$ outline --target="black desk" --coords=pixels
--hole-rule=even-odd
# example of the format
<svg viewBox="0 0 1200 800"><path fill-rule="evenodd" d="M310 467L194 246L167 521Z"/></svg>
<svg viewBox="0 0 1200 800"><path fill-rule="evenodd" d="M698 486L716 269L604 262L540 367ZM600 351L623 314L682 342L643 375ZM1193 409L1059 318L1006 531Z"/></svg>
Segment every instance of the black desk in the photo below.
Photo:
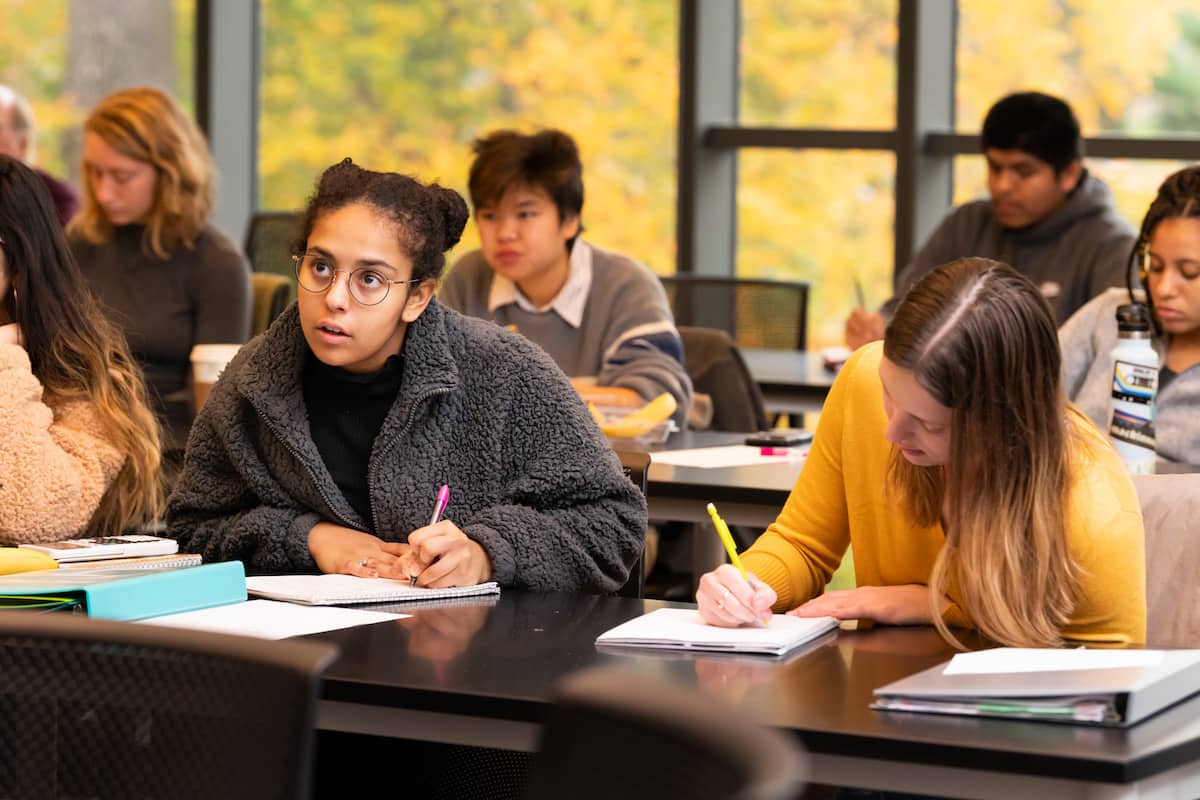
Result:
<svg viewBox="0 0 1200 800"><path fill-rule="evenodd" d="M791 732L810 750L814 782L966 797L1040 798L1083 797L1194 797L1200 795L1200 698L1192 699L1126 731L1057 724L876 712L868 708L873 688L936 664L952 654L931 628L889 628L843 632L782 663L770 659L596 650L597 634L644 611L666 604L622 598L505 592L493 606L457 606L421 609L384 606L413 613L411 619L326 633L314 637L340 645L341 655L326 675L317 722L320 729L520 750L534 750L553 684L567 674L590 666L607 665L660 676L723 698L752 720Z"/></svg>
<svg viewBox="0 0 1200 800"><path fill-rule="evenodd" d="M813 352L750 348L743 348L741 352L753 377L763 394L768 411L778 413L801 414L819 412L836 376L836 372L824 368L820 354Z"/></svg>

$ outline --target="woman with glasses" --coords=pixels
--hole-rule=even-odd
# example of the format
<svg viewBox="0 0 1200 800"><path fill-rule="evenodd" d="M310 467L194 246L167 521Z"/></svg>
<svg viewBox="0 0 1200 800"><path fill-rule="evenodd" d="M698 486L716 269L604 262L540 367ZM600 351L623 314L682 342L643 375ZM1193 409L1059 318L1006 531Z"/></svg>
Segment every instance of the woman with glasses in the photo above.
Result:
<svg viewBox="0 0 1200 800"><path fill-rule="evenodd" d="M1132 644L1144 641L1146 620L1144 535L1137 494L1115 451L1094 425L1066 402L1060 379L1061 359L1052 311L1034 283L1005 264L971 257L939 267L920 280L901 301L882 341L860 348L841 370L825 404L810 456L779 517L741 558L752 583L727 564L702 577L697 595L701 618L713 625L747 625L776 609L798 615L873 620L882 624L930 624L955 645L951 627L975 627L992 642L1021 647L1054 647L1072 641ZM825 591L828 580L851 545L857 582L855 590Z"/></svg>
<svg viewBox="0 0 1200 800"><path fill-rule="evenodd" d="M251 300L249 267L237 246L208 222L213 205L214 169L208 148L196 125L171 97L155 88L126 88L106 98L94 108L84 125L83 158L84 193L82 209L69 228L70 244L82 271L112 320L122 328L141 367L164 428L164 446L169 460L177 468L191 423L190 354L193 345L212 343L243 344L249 336Z"/></svg>
<svg viewBox="0 0 1200 800"><path fill-rule="evenodd" d="M1069 319L1059 331L1064 361L1064 383L1069 398L1099 426L1108 429L1113 375L1112 351L1118 342L1117 308L1131 302L1147 302L1155 328L1153 343L1162 364L1159 374L1154 421L1156 448L1161 459L1192 464L1200 463L1200 167L1192 166L1170 175L1161 185L1142 222L1139 238L1131 255L1140 283L1140 290L1112 289L1092 300Z"/></svg>
<svg viewBox="0 0 1200 800"><path fill-rule="evenodd" d="M363 170L348 159L325 170L306 209L296 261L299 302L239 353L225 370L196 420L179 483L169 503L169 529L183 550L202 553L206 561L239 559L256 571L314 571L410 579L423 586L467 585L489 580L529 589L610 592L622 586L640 551L646 519L642 494L630 483L569 382L544 352L520 336L448 310L433 295L448 250L458 241L468 216L464 200L454 191L399 175ZM440 522L435 506L441 485L449 486L449 503Z"/></svg>
<svg viewBox="0 0 1200 800"><path fill-rule="evenodd" d="M71 258L47 188L33 171L12 158L0 155L0 545L65 539L82 532L112 534L158 519L161 508L158 429L148 405L141 376L119 331L103 317Z"/></svg>

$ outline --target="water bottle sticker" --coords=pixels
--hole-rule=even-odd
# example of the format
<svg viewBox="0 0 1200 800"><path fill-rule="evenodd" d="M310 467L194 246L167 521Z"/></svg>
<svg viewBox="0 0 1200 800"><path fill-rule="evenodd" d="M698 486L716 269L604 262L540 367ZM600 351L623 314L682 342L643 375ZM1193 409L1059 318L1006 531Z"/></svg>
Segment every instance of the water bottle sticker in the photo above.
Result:
<svg viewBox="0 0 1200 800"><path fill-rule="evenodd" d="M1114 399L1123 400L1139 403L1148 404L1152 402L1157 389L1158 377L1158 370L1154 367L1126 362L1118 360L1114 362L1112 394Z"/></svg>
<svg viewBox="0 0 1200 800"><path fill-rule="evenodd" d="M1155 434L1153 420L1132 412L1114 408L1110 424L1110 434L1114 439L1151 450L1155 449Z"/></svg>

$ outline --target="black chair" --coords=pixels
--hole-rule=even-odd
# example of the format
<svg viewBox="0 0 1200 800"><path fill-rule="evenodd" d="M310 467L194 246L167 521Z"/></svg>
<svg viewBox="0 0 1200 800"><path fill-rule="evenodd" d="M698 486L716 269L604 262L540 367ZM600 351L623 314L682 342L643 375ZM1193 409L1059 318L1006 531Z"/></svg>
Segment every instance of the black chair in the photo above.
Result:
<svg viewBox="0 0 1200 800"><path fill-rule="evenodd" d="M295 276L291 253L291 245L301 234L303 213L299 211L273 212L258 212L253 215L247 228L244 243L244 250L254 272L266 272L282 275L294 282Z"/></svg>
<svg viewBox="0 0 1200 800"><path fill-rule="evenodd" d="M251 336L257 335L265 331L270 325L287 307L296 296L294 280L274 273L255 272L251 274L253 294Z"/></svg>
<svg viewBox="0 0 1200 800"><path fill-rule="evenodd" d="M662 800L667 797L694 800L783 800L798 797L806 775L806 760L799 744L789 737L744 720L739 711L710 696L653 677L619 669L608 668L581 672L566 679L549 711L538 752L534 758L524 800L547 800L568 797L578 800Z"/></svg>
<svg viewBox="0 0 1200 800"><path fill-rule="evenodd" d="M624 473L641 491L644 497L647 491L648 471L651 460L650 455L645 452L616 450L616 453L621 463ZM643 598L645 575L645 551L643 543L643 551L631 568L630 575L626 583L617 593L620 596Z"/></svg>
<svg viewBox="0 0 1200 800"><path fill-rule="evenodd" d="M807 317L808 283L678 274L660 277L678 325L715 328L727 331L739 347L796 350L805 350L807 343Z"/></svg>
<svg viewBox="0 0 1200 800"><path fill-rule="evenodd" d="M765 429L769 424L762 393L749 371L737 345L725 330L686 326L679 326L679 331L684 348L685 368L693 383L694 392L709 396L713 413L707 429L719 431L749 432Z"/></svg>
<svg viewBox="0 0 1200 800"><path fill-rule="evenodd" d="M312 741L320 675L337 654L333 646L311 642L262 640L148 625L106 621L71 614L4 611L0 619L0 796L18 798L89 797L251 798L308 798Z"/></svg>

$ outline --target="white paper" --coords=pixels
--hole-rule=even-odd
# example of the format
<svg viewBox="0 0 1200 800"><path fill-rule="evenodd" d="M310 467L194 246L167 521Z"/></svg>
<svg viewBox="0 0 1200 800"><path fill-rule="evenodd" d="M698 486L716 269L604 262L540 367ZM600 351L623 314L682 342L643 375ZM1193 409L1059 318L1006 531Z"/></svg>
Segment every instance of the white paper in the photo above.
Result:
<svg viewBox="0 0 1200 800"><path fill-rule="evenodd" d="M1053 649L1015 648L996 648L986 650L955 655L943 671L943 675L1003 674L1101 669L1154 667L1161 663L1164 651L1155 650Z"/></svg>
<svg viewBox="0 0 1200 800"><path fill-rule="evenodd" d="M653 611L628 621L600 635L596 644L615 644L639 646L777 654L782 653L837 627L837 621L830 617L803 618L785 615L774 615L766 628L750 626L727 628L705 625L696 610L666 608Z"/></svg>
<svg viewBox="0 0 1200 800"><path fill-rule="evenodd" d="M259 599L143 620L141 624L149 624L250 636L268 639L280 639L404 618L412 615L325 606L308 606L291 603Z"/></svg>
<svg viewBox="0 0 1200 800"><path fill-rule="evenodd" d="M771 449L788 451L785 455L762 455L760 446L731 445L729 446L711 447L654 452L650 454L652 462L686 467L713 468L794 462L802 460L808 455L809 445Z"/></svg>

